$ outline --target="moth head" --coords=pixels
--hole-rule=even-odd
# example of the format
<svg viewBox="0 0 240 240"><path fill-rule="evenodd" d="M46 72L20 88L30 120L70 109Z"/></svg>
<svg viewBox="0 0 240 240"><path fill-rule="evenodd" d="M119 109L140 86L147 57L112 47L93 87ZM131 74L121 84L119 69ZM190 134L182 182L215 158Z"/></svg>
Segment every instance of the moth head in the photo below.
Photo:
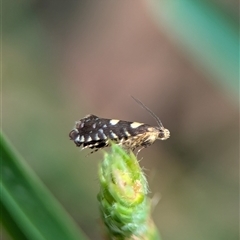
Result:
<svg viewBox="0 0 240 240"><path fill-rule="evenodd" d="M132 96L133 99L141 106L151 114L153 118L155 118L156 121L158 125L158 127L154 128L159 132L157 138L157 139L164 140L168 139L170 136L170 131L168 129L164 128L162 123L158 117L157 117L155 113L154 113L146 106L139 100L135 98Z"/></svg>
<svg viewBox="0 0 240 240"><path fill-rule="evenodd" d="M163 140L165 140L169 138L170 136L170 131L167 129L163 127L160 127L159 130L158 139Z"/></svg>

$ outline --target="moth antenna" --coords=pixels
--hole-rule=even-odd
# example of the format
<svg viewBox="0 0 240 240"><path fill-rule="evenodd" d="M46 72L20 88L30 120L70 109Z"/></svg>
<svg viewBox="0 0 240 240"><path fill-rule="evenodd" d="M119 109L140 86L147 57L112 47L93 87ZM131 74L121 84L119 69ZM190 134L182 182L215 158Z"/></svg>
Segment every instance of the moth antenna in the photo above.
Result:
<svg viewBox="0 0 240 240"><path fill-rule="evenodd" d="M139 100L132 96L131 96L142 108L149 112L152 117L156 120L159 126L159 127L163 127L163 125L161 121L155 113L153 112L145 105Z"/></svg>

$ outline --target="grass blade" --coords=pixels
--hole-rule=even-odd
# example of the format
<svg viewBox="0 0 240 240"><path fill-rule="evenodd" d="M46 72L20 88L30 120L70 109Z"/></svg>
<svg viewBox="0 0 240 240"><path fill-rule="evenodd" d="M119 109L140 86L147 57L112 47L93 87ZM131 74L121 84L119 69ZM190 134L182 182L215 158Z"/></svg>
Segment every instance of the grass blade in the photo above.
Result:
<svg viewBox="0 0 240 240"><path fill-rule="evenodd" d="M85 235L81 232L73 221L48 190L41 182L31 169L29 168L23 160L10 145L2 134L0 136L1 140L0 144L1 152L1 189L0 200L2 213L1 216L1 220L6 229L14 239L55 240L86 240Z"/></svg>

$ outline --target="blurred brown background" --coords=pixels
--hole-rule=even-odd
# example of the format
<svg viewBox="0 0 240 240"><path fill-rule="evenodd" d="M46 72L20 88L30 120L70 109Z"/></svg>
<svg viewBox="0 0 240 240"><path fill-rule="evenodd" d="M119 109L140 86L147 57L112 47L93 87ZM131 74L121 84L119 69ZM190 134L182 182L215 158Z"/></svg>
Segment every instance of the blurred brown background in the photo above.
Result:
<svg viewBox="0 0 240 240"><path fill-rule="evenodd" d="M171 131L171 138L163 142L158 141L153 145L140 153L141 165L146 169L151 191L150 197L157 193L161 195L161 200L153 211L154 219L164 240L237 240L239 236L239 166L238 71L231 62L238 65L238 48L234 45L238 35L238 1L192 1L116 0L49 1L26 0L16 2L7 0L3 4L2 64L3 76L3 99L2 108L3 130L31 167L79 225L91 239L100 239L98 220L99 216L96 196L98 192L97 167L102 158L101 152L85 157L88 152L80 152L68 138L68 134L74 125L75 121L90 113L106 118L115 118L124 120L144 122L155 125L154 119L133 101L130 95L137 97L160 117L164 126ZM218 46L222 39L225 45ZM9 238L4 232L4 240ZM199 18L190 19L199 14Z"/></svg>

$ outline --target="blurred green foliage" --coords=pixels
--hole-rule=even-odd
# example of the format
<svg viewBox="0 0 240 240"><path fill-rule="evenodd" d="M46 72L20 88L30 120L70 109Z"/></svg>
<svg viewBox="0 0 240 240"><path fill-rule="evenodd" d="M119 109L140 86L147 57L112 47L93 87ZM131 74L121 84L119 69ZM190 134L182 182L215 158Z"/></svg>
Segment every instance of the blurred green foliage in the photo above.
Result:
<svg viewBox="0 0 240 240"><path fill-rule="evenodd" d="M82 240L87 239L76 226L76 225L65 211L32 171L14 150L12 146L6 141L5 137L1 134L0 148L1 150L1 193L0 198L1 210L1 221L6 228L13 239L20 240L20 239L51 240L59 239L66 240Z"/></svg>
<svg viewBox="0 0 240 240"><path fill-rule="evenodd" d="M175 44L177 44L183 53L193 60L196 67L209 74L211 79L217 84L221 84L232 92L237 96L239 92L239 23L232 17L219 9L217 5L210 1L194 0L179 0L175 1L154 1L155 7L153 8L159 23L171 37Z"/></svg>

